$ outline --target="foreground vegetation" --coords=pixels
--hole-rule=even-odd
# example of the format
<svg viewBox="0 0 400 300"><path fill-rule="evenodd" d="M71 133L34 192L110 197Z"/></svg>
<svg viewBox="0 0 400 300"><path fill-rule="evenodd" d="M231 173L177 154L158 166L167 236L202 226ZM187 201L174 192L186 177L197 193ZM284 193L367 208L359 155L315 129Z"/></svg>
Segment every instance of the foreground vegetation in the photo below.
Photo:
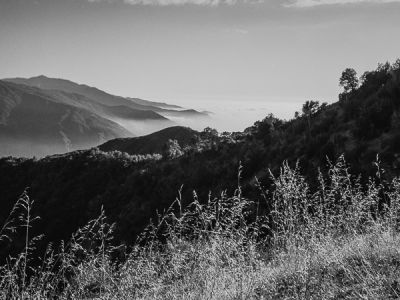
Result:
<svg viewBox="0 0 400 300"><path fill-rule="evenodd" d="M400 119L400 59L393 64L380 64L376 70L364 74L358 79L354 70L346 68L339 82L345 88L338 101L330 105L308 100L292 120L282 121L271 115L240 133L220 133L210 128L197 132L182 128L174 128L174 137L163 131L139 140L120 140L106 148L84 150L42 159L0 158L0 224L4 223L0 233L0 298L9 299L45 298L78 299L97 298L110 299L400 299L399 273L400 257L399 215L400 181L399 133ZM333 160L342 153L349 163L347 167L342 156L335 165L326 164L326 158ZM378 152L385 164L370 164ZM241 160L245 168L241 169L238 183L236 168ZM25 191L14 206L14 202L27 186ZM214 198L224 187L227 191ZM171 204L178 189L179 197ZM154 220L147 228L149 218Z"/></svg>
<svg viewBox="0 0 400 300"><path fill-rule="evenodd" d="M318 175L318 188L313 192L297 166L293 169L285 162L278 176L269 175L274 187L266 192L257 182L261 196L247 200L240 187L241 170L239 170L238 187L234 194L228 197L225 193L201 202L194 192L192 204L184 208L179 192L175 201L149 225L131 247L113 244L113 225L109 225L104 212L75 233L68 242L49 246L41 258L33 256L36 240L41 237L31 237L30 230L36 219L31 213L33 203L25 192L18 201L1 232L1 245L12 243L14 233L25 236L24 250L17 257L10 257L0 270L0 298L5 299L39 299L43 298L82 299L94 298L99 299L398 299L400 295L400 237L399 233L400 209L400 177L386 183L378 159L375 165L377 174L364 185L359 178L349 174L347 166L342 156L335 164L329 164L328 172Z"/></svg>

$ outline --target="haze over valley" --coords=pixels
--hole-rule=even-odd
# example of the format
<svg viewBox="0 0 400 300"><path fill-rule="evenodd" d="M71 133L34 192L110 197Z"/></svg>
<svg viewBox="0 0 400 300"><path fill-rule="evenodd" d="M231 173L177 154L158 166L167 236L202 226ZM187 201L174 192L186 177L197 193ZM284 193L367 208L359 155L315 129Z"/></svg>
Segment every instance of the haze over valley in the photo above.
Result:
<svg viewBox="0 0 400 300"><path fill-rule="evenodd" d="M26 78L7 78L0 81L0 102L1 106L0 139L3 145L0 149L0 155L10 155L32 157L42 157L47 155L64 153L70 151L94 147L115 138L142 136L176 125L186 126L201 132L206 127L216 128L219 132L230 131L242 131L252 125L255 120L259 120L272 113L277 116L286 119L291 119L295 111L299 109L298 99L267 101L260 100L252 101L240 99L186 100L176 100L174 104L112 95L98 88L76 83L71 80L51 78L41 75L36 77ZM192 108L184 108L187 103L194 105Z"/></svg>
<svg viewBox="0 0 400 300"><path fill-rule="evenodd" d="M62 153L79 149L91 148L114 138L129 137L144 135L171 126L208 118L208 114L190 109L185 109L179 106L133 98L127 98L111 95L96 88L74 83L69 80L49 78L44 75L27 79L21 78L8 78L0 81L0 141L2 145L0 149L0 155L31 156L41 157L46 155ZM170 116L179 121L174 121Z"/></svg>

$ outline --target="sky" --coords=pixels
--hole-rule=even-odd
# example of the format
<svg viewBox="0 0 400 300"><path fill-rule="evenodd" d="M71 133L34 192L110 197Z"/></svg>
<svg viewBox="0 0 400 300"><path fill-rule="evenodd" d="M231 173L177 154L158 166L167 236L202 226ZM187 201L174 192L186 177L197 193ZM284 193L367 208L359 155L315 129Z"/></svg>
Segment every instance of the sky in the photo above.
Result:
<svg viewBox="0 0 400 300"><path fill-rule="evenodd" d="M207 107L211 102L223 110L236 101L250 110L255 108L257 103L279 116L287 118L307 100L314 100L330 102L336 101L339 92L338 79L345 67L353 67L361 75L364 71L375 69L379 62L394 61L400 56L400 0L0 0L0 78L43 75L67 79L97 87L114 94L180 104L190 107Z"/></svg>

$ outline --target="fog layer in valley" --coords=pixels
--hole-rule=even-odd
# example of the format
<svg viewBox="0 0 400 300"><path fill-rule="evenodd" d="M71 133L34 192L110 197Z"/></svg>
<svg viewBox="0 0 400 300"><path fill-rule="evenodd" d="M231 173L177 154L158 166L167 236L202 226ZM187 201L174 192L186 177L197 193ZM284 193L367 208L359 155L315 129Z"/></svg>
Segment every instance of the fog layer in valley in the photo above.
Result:
<svg viewBox="0 0 400 300"><path fill-rule="evenodd" d="M79 150L88 149L92 147L94 143L81 143L77 145L72 149L68 149L67 145L60 143L56 143L58 144L48 142L28 140L18 140L6 138L2 138L0 141L0 157L9 156L20 157L24 157L33 158L31 157L41 158L49 155L66 153L72 150Z"/></svg>
<svg viewBox="0 0 400 300"><path fill-rule="evenodd" d="M295 111L301 110L303 99L298 99L267 101L254 101L242 100L244 101L235 100L231 101L218 99L218 100L179 101L175 101L174 104L185 106L189 106L198 111L207 111L209 116L205 118L184 118L167 116L168 118L181 125L187 126L197 130L202 130L208 126L216 129L220 132L226 131L230 132L235 131L242 131L246 128L253 125L256 121L261 120L271 113L280 118L285 119L289 119L293 118Z"/></svg>
<svg viewBox="0 0 400 300"><path fill-rule="evenodd" d="M160 130L169 127L178 125L180 124L170 120L145 120L141 121L124 119L118 118L109 118L113 121L125 128L132 133L132 136L140 136L149 134Z"/></svg>
<svg viewBox="0 0 400 300"><path fill-rule="evenodd" d="M216 129L220 132L227 131L241 131L272 113L276 116L285 119L293 118L294 112L301 109L301 100L293 101L237 101L219 100L213 101L209 100L193 101L188 100L176 101L167 101L173 104L179 105L183 107L189 107L201 112L205 111L209 115L189 115L177 116L173 114L159 113L168 119L162 120L151 120L141 121L118 118L112 118L110 119L125 128L132 134L132 137L146 135L168 127L179 125L189 127L195 130L201 131L206 127L211 127ZM76 143L72 149L63 144L53 144L48 142L32 140L28 141L20 141L8 139L1 141L0 156L6 156L43 157L48 155L65 153L72 150L85 149L97 146L102 142L89 141Z"/></svg>

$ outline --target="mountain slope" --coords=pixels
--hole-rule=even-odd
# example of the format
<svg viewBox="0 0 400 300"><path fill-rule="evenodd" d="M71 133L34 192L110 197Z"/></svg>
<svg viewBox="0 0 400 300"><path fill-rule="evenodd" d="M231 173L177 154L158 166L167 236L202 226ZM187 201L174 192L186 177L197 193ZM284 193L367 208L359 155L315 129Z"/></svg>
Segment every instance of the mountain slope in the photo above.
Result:
<svg viewBox="0 0 400 300"><path fill-rule="evenodd" d="M180 110L183 109L181 106L168 104L163 102L157 102L146 100L141 99L137 98L127 98L130 100L140 105L149 106L149 105L155 107L166 109Z"/></svg>
<svg viewBox="0 0 400 300"><path fill-rule="evenodd" d="M165 117L153 111L149 110L141 110L133 109L129 107L122 105L118 105L120 106L102 106L102 109L105 114L110 117L115 117L130 120L152 120L167 121L169 120Z"/></svg>
<svg viewBox="0 0 400 300"><path fill-rule="evenodd" d="M149 135L138 137L113 139L99 146L100 150L107 152L116 150L127 153L132 155L137 154L142 154L161 153L165 145L169 139L177 140L180 146L183 147L194 144L199 133L187 127L176 126L167 128Z"/></svg>
<svg viewBox="0 0 400 300"><path fill-rule="evenodd" d="M158 102L153 102L135 98L128 98L112 95L96 88L62 79L50 78L43 76L28 78L14 78L4 79L8 82L22 84L28 87L40 89L41 91L49 94L54 98L59 100L64 103L72 104L78 107L83 107L88 110L92 111L101 116L117 123L135 135L145 135L168 127L190 123L200 118L208 118L207 113L184 109L180 107Z"/></svg>
<svg viewBox="0 0 400 300"><path fill-rule="evenodd" d="M131 136L131 133L116 123L109 120L88 110L84 106L70 105L37 89L2 81L0 81L0 142L2 146L0 150L0 155L43 155L64 152L89 147L113 138Z"/></svg>
<svg viewBox="0 0 400 300"><path fill-rule="evenodd" d="M36 77L28 78L8 78L3 80L19 84L22 84L35 87L46 90L52 90L63 91L63 92L79 94L91 99L96 102L107 106L122 105L133 108L145 109L146 107L134 103L122 97L114 96L96 88L81 84L78 84L68 80L63 79L49 78L45 76L41 75Z"/></svg>
<svg viewBox="0 0 400 300"><path fill-rule="evenodd" d="M77 107L86 109L94 112L107 118L117 118L133 120L160 120L167 121L168 119L153 111L149 110L144 110L132 108L128 106L122 105L114 105L110 106L99 103L91 98L84 95L75 93L56 90L45 90L25 85L27 89L28 87L33 93L36 91L43 95L44 94L50 97L55 101L69 105L72 105Z"/></svg>
<svg viewBox="0 0 400 300"><path fill-rule="evenodd" d="M41 75L36 77L28 78L9 78L4 80L6 81L36 87L47 90L56 90L83 95L102 105L111 106L123 106L138 110L148 110L163 113L170 113L175 112L177 115L186 116L186 112L180 113L180 107L176 106L168 105L164 103L155 102L134 98L128 98L112 95L96 88L82 84L78 84L69 80L52 78ZM195 111L191 111L191 116L205 116L206 114Z"/></svg>

